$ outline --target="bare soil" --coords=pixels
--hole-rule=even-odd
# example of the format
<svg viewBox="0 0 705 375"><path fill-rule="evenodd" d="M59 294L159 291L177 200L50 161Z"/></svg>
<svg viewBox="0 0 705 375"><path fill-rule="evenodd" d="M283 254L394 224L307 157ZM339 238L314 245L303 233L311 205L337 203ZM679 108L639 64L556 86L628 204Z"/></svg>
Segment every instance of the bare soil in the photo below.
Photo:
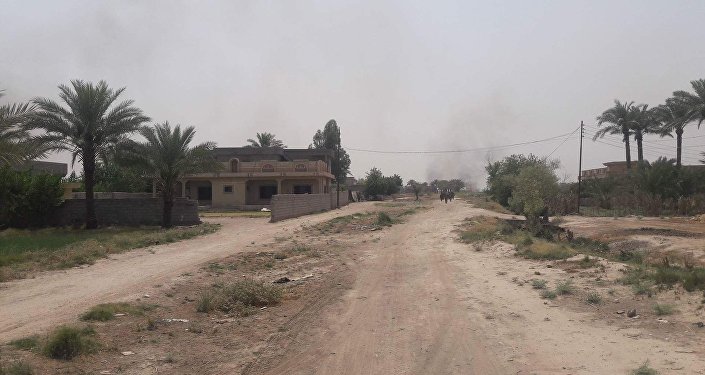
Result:
<svg viewBox="0 0 705 375"><path fill-rule="evenodd" d="M692 324L702 319L702 294L675 289L664 291L651 298L635 296L628 287L616 283L624 265L599 259L586 268L579 266L580 257L567 261L532 261L517 257L511 244L487 243L478 248L457 241L456 227L467 217L496 214L458 201L446 204L433 201L424 202L432 209L414 209L416 202L386 204L358 203L341 210L270 224L261 219L216 219L225 226L217 233L202 238L127 253L85 268L43 274L34 279L0 284L0 338L3 342L32 334L44 334L57 324L78 322L78 315L97 303L122 301L157 305L144 316L126 315L94 326L104 349L68 362L49 360L35 353L1 346L2 362L21 359L33 365L36 373L194 374L626 374L646 361L665 374L705 373L705 362L702 358L704 329ZM199 296L204 292L244 277L269 282L285 276L297 280L283 284L284 301L247 317L195 312ZM703 234L702 226L663 219L618 219L626 225L616 229L613 219L569 217L566 224L579 235L625 240L661 241L700 241L700 250L693 243L690 251L702 251L702 238L626 231L646 227ZM547 301L531 285L531 279L545 279L551 288L561 281L572 280L576 292ZM376 212L385 211L395 218L413 208L391 227L375 225ZM677 313L657 318L651 307L657 302L674 304ZM587 304L586 297L591 291L602 295L602 304ZM632 319L616 312L636 308L640 318ZM679 244L668 242L668 249L678 251Z"/></svg>

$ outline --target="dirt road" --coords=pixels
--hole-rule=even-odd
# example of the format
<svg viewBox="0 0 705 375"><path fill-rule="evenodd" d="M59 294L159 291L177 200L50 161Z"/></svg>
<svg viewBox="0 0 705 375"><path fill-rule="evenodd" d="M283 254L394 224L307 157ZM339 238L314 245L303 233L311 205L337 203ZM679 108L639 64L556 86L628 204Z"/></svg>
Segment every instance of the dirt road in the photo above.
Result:
<svg viewBox="0 0 705 375"><path fill-rule="evenodd" d="M254 361L245 367L245 374L626 374L646 361L665 374L686 374L705 373L701 344L697 340L689 343L673 333L657 338L635 321L629 329L615 320L625 318L612 312L623 306L616 303L603 306L612 318L604 319L586 309L570 308L568 297L550 301L542 299L526 282L521 285L516 280L530 280L537 271L544 277L569 278L564 270L516 257L510 245L486 245L479 251L456 241L455 227L466 217L493 213L471 207L460 201L444 204L433 201L432 209L409 216L407 222L374 232L326 234L326 240L345 240L347 256L335 261L346 262L353 271L352 284L346 292L341 291L346 285L332 284L340 293L321 293L320 303L314 302L293 315L282 315L295 326L273 334L257 346ZM253 250L252 241L263 242L292 232L304 223L322 222L334 216L364 211L372 207L371 203L353 205L343 210L271 224L254 219L226 221L221 232L200 239L128 253L83 269L76 269L6 284L0 293L0 336L3 340L26 335L74 318L88 307L97 303L141 296L155 284L173 279L209 260L237 252ZM239 361L226 355L207 358L222 364L222 371L209 373L227 373L228 361ZM271 314L284 314L286 303L278 310L270 308ZM265 322L275 318L263 313L259 319ZM174 366L185 366L190 364L185 359ZM228 346L218 349L225 355Z"/></svg>
<svg viewBox="0 0 705 375"><path fill-rule="evenodd" d="M61 323L73 321L82 312L98 303L111 302L142 297L153 285L165 282L193 269L204 262L247 250L253 242L258 243L271 241L274 237L286 235L303 223L314 223L365 210L370 204L357 204L333 211L272 224L267 223L268 219L228 218L208 220L223 225L218 232L201 238L114 255L93 265L77 269L45 273L33 279L19 280L0 284L0 341L6 341L40 332Z"/></svg>
<svg viewBox="0 0 705 375"><path fill-rule="evenodd" d="M351 291L338 303L323 311L321 321L285 355L254 365L248 373L291 374L623 374L649 360L651 365L662 370L680 370L673 373L703 373L705 366L695 353L698 348L683 348L671 342L649 338L646 333L608 325L585 314L562 308L555 302L545 303L529 285L519 286L511 280L515 277L531 277L536 270L529 261L514 257L511 248L499 245L476 252L468 245L456 242L453 229L463 218L488 212L456 202L450 205L435 203L433 209L412 217L408 223L394 227L379 241L366 247L367 258L360 264L357 279ZM545 268L540 271L546 273L563 271Z"/></svg>

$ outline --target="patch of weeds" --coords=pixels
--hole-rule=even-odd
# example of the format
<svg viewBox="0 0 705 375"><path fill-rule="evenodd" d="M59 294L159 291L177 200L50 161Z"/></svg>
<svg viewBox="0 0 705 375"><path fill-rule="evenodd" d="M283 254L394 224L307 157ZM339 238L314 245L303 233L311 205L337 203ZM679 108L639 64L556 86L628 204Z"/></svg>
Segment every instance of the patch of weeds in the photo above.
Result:
<svg viewBox="0 0 705 375"><path fill-rule="evenodd" d="M659 316L668 315L672 315L675 311L675 310L673 306L669 304L663 304L656 303L653 307L654 312Z"/></svg>
<svg viewBox="0 0 705 375"><path fill-rule="evenodd" d="M566 259L574 255L574 250L561 243L557 243L540 239L534 239L530 245L524 245L525 241L519 244L517 247L519 254L526 258L531 259L554 260Z"/></svg>
<svg viewBox="0 0 705 375"><path fill-rule="evenodd" d="M705 290L705 268L684 268L672 266L664 266L658 267L653 277L654 281L661 284L672 285L680 282L686 290L690 292L697 290Z"/></svg>
<svg viewBox="0 0 705 375"><path fill-rule="evenodd" d="M586 300L588 304L598 305L602 303L602 298L599 293L595 292L590 292L587 296Z"/></svg>
<svg viewBox="0 0 705 375"><path fill-rule="evenodd" d="M555 290L556 294L561 295L567 295L572 294L575 292L575 288L571 280L564 280L566 281L559 282L556 286Z"/></svg>
<svg viewBox="0 0 705 375"><path fill-rule="evenodd" d="M117 313L141 315L146 310L143 308L133 306L128 303L106 303L104 304L100 304L93 307L85 313L81 315L80 319L84 321L108 321L114 319Z"/></svg>
<svg viewBox="0 0 705 375"><path fill-rule="evenodd" d="M98 343L94 338L95 332L91 327L81 328L66 326L61 326L50 334L48 339L43 349L44 354L49 358L65 360L70 360L82 354L95 352L98 347Z"/></svg>
<svg viewBox="0 0 705 375"><path fill-rule="evenodd" d="M643 281L633 284L632 285L632 291L633 291L635 295L646 295L649 297L651 297L653 293L652 286L650 282Z"/></svg>
<svg viewBox="0 0 705 375"><path fill-rule="evenodd" d="M547 283L547 281L542 279L532 279L531 282L532 288L535 289L546 289Z"/></svg>
<svg viewBox="0 0 705 375"><path fill-rule="evenodd" d="M497 229L500 222L499 219L482 216L478 216L464 220L460 234L460 239L462 242L469 243L496 239L501 231Z"/></svg>
<svg viewBox="0 0 705 375"><path fill-rule="evenodd" d="M9 345L19 350L33 350L39 346L39 340L38 336L30 336L23 338L17 339L9 342Z"/></svg>
<svg viewBox="0 0 705 375"><path fill-rule="evenodd" d="M255 312L256 308L278 304L281 300L282 296L282 292L280 288L264 283L251 280L242 280L226 286L223 288L213 291L204 293L201 297L197 306L198 312L207 312L218 310L228 313L233 313L243 316L249 315Z"/></svg>
<svg viewBox="0 0 705 375"><path fill-rule="evenodd" d="M585 255L578 263L579 267L584 269L594 267L597 263L597 259L593 258L591 258L587 255Z"/></svg>
<svg viewBox="0 0 705 375"><path fill-rule="evenodd" d="M658 375L659 373L658 371L650 367L647 361L638 368L630 372L630 375Z"/></svg>
<svg viewBox="0 0 705 375"><path fill-rule="evenodd" d="M197 312L207 313L216 310L215 299L215 295L210 292L204 292L199 298L196 307Z"/></svg>
<svg viewBox="0 0 705 375"><path fill-rule="evenodd" d="M571 242L571 246L575 248L588 250L600 253L605 253L609 252L609 245L606 243L601 241L588 238L584 237L577 237Z"/></svg>
<svg viewBox="0 0 705 375"><path fill-rule="evenodd" d="M311 250L312 249L308 247L303 245L297 245L291 250L295 253L305 253Z"/></svg>
<svg viewBox="0 0 705 375"><path fill-rule="evenodd" d="M0 375L33 375L34 373L33 369L29 364L22 361L11 363L8 367L0 366Z"/></svg>
<svg viewBox="0 0 705 375"><path fill-rule="evenodd" d="M556 292L549 290L543 290L541 293L541 298L548 299L552 300L556 298L557 296Z"/></svg>
<svg viewBox="0 0 705 375"><path fill-rule="evenodd" d="M379 212L377 217L376 224L380 226L391 226L394 222L394 220L385 212Z"/></svg>

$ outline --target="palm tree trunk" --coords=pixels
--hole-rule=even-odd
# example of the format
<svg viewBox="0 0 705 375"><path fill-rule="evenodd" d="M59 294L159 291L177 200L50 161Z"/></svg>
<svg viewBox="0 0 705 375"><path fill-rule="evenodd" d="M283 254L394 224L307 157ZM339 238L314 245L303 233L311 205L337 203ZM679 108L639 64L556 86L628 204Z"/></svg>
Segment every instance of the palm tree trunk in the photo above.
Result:
<svg viewBox="0 0 705 375"><path fill-rule="evenodd" d="M169 188L170 187L165 187L163 199L163 209L162 228L170 228L172 225L172 209L174 205L174 200L173 187Z"/></svg>
<svg viewBox="0 0 705 375"><path fill-rule="evenodd" d="M84 151L83 160L85 193L86 213L86 229L96 229L98 225L95 207L94 193L95 175L95 158L93 153L89 149L86 153Z"/></svg>
<svg viewBox="0 0 705 375"><path fill-rule="evenodd" d="M623 140L625 144L626 159L627 165L627 169L631 169L631 155L630 151L629 134L628 132L624 132L624 138Z"/></svg>
<svg viewBox="0 0 705 375"><path fill-rule="evenodd" d="M682 144L682 141L683 129L677 129L676 131L677 145L677 151L676 166L679 167L681 166Z"/></svg>
<svg viewBox="0 0 705 375"><path fill-rule="evenodd" d="M644 161L643 156L643 149L642 140L643 140L641 135L639 135L636 140L637 144L638 152L638 162L641 163Z"/></svg>

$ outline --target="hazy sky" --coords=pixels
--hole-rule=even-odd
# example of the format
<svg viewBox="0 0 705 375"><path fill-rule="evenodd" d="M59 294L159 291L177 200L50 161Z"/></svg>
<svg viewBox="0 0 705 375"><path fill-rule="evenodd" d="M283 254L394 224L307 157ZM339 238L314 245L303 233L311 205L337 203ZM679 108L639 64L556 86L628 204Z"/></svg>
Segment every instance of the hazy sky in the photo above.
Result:
<svg viewBox="0 0 705 375"><path fill-rule="evenodd" d="M7 91L3 101L23 101L39 95L57 99L57 85L76 78L94 81L104 79L113 87L127 87L124 97L133 99L154 120L196 126L198 141L214 140L221 146L241 146L258 131L272 131L291 148L308 146L315 131L332 118L337 119L352 160L352 173L358 178L375 165L386 174L399 173L404 179L467 178L482 186L486 161L512 153L550 154L564 139L518 147L447 155L371 154L349 149L400 150L450 150L497 146L547 138L573 131L583 119L593 132L594 118L618 99L658 105L676 89L689 89L690 80L705 78L705 1L692 1L370 1L20 1L0 0L0 87ZM586 141L583 167L593 169L603 162L625 158L619 136L604 139L613 146ZM562 175L574 179L577 174L577 132L552 155L562 160ZM684 163L695 163L705 147L705 131L693 127L686 129L685 138ZM674 158L675 141L649 138L644 151L649 160L665 153ZM60 154L50 160L69 160Z"/></svg>

